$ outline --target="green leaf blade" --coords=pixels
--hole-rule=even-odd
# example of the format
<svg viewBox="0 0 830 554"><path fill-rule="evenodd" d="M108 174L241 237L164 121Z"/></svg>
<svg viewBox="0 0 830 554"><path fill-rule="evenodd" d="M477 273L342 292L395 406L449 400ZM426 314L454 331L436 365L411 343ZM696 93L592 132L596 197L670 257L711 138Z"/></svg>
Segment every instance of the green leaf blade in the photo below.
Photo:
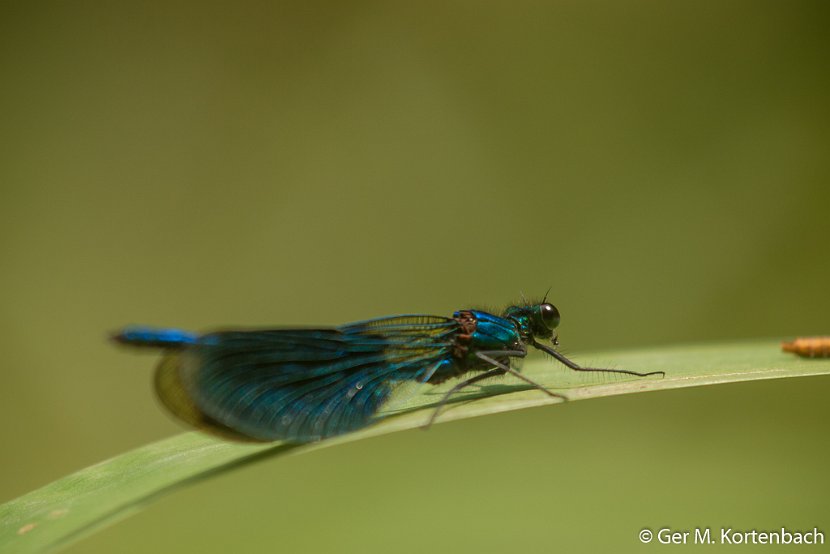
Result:
<svg viewBox="0 0 830 554"><path fill-rule="evenodd" d="M291 445L276 443L232 443L198 432L188 432L136 449L77 472L0 506L0 551L26 553L54 550L69 544L150 504L157 498L184 486L262 459L303 452L421 426L427 421L436 403L453 382L429 388L408 402L403 412L359 432L310 445ZM543 358L529 360L523 369L525 374L574 400L630 393L745 381L830 374L830 359L804 359L780 352L780 342L765 340L738 343L676 346L653 349L601 353L575 357L586 366L667 372L666 378L620 379L569 371ZM438 423L559 402L514 380L506 379L473 388L455 397L439 419Z"/></svg>

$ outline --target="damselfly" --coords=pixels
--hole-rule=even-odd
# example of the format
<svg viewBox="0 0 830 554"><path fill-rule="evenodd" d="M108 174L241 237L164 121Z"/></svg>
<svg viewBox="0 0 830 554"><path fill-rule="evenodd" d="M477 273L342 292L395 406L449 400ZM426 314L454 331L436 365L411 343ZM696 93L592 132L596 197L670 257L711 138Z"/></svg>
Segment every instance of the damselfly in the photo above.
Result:
<svg viewBox="0 0 830 554"><path fill-rule="evenodd" d="M200 335L179 330L130 327L115 335L115 340L133 346L162 348L166 353L156 372L155 383L159 398L177 417L195 426L231 438L253 440L282 440L300 444L357 430L372 423L400 385L407 384L436 384L472 373L449 390L436 405L430 424L451 396L475 383L508 373L551 396L566 399L511 367L512 358L525 358L529 346L545 352L573 370L636 376L665 375L662 371L646 373L625 370L581 367L557 351L556 329L561 319L558 309L544 299L540 302L511 306L498 315L475 309L458 310L452 317L425 315L398 315L327 328L255 330L229 330Z"/></svg>

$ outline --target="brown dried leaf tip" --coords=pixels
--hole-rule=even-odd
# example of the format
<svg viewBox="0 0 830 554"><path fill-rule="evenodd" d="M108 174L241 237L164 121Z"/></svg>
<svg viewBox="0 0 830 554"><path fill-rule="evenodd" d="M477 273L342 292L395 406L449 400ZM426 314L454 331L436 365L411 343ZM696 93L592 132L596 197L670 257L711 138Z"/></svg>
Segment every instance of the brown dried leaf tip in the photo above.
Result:
<svg viewBox="0 0 830 554"><path fill-rule="evenodd" d="M821 336L817 337L800 337L788 342L782 342L782 350L785 352L790 352L802 357L815 358L823 358L830 357L830 336Z"/></svg>

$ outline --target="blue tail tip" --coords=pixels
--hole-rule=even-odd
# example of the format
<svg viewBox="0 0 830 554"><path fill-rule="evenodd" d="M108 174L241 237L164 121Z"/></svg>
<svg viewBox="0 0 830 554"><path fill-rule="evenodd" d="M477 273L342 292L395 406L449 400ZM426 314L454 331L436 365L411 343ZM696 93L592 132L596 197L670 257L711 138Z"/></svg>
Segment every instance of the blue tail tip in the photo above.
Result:
<svg viewBox="0 0 830 554"><path fill-rule="evenodd" d="M160 347L172 347L183 346L197 342L198 338L196 334L184 330L165 328L157 328L142 326L129 326L111 336L112 340L119 343L135 346Z"/></svg>

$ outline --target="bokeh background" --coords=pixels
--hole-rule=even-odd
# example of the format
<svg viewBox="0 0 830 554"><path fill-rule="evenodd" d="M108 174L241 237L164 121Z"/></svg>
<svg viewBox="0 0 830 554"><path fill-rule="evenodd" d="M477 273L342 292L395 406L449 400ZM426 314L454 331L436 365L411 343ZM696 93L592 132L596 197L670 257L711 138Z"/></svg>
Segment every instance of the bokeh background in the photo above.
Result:
<svg viewBox="0 0 830 554"><path fill-rule="evenodd" d="M502 304L547 290L562 312L561 341L573 358L590 361L590 351L702 341L828 333L828 202L830 198L830 8L821 1L448 2L138 2L4 3L0 10L0 360L0 502L86 466L181 430L154 402L150 385L155 356L126 353L106 341L107 333L131 322L201 329L233 325L331 324L401 312L448 314L461 307ZM251 466L184 491L73 547L72 552L231 551L376 552L638 550L641 527L820 528L830 534L830 480L827 476L830 379L813 378L721 386L596 400L447 424Z"/></svg>

